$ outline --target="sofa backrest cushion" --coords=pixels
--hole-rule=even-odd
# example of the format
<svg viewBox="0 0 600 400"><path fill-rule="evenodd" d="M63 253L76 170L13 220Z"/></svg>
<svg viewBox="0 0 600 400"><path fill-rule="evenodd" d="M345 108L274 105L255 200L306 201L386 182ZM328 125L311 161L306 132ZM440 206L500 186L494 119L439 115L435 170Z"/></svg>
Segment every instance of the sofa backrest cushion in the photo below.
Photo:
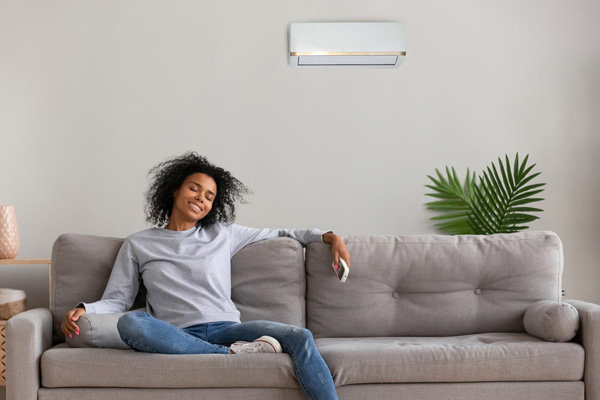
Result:
<svg viewBox="0 0 600 400"><path fill-rule="evenodd" d="M304 260L304 249L301 243L293 239L283 237L256 242L240 250L232 259L232 298L241 314L242 322L257 320L267 320L305 327L305 308L306 278Z"/></svg>
<svg viewBox="0 0 600 400"><path fill-rule="evenodd" d="M240 311L242 321L264 319L305 327L305 292L304 251L302 245L294 239L286 238L278 238L255 243L239 251L232 260L232 298ZM65 342L64 336L59 329L65 313L81 302L94 302L101 298L110 276L115 259L124 239L76 234L64 234L57 239L53 247L51 273L51 294L50 307L54 321L53 338L56 343ZM136 309L145 306L145 288L142 286L132 309Z"/></svg>
<svg viewBox="0 0 600 400"><path fill-rule="evenodd" d="M109 278L115 259L124 239L89 235L73 234L63 234L57 238L53 247L52 256L50 290L50 309L53 316L53 339L56 344L66 341L60 329L63 317L67 311L73 308L81 302L94 302L101 298Z"/></svg>
<svg viewBox="0 0 600 400"><path fill-rule="evenodd" d="M311 243L306 250L307 284L307 327L317 337L420 336L446 336L493 332L524 332L523 317L528 306L540 300L559 300L561 296L561 276L563 268L562 245L557 235L551 232L530 231L521 233L484 236L469 235L461 236L426 235L398 236L348 236L344 238L352 259L348 280L344 283L339 282L332 271L330 247L319 243Z"/></svg>

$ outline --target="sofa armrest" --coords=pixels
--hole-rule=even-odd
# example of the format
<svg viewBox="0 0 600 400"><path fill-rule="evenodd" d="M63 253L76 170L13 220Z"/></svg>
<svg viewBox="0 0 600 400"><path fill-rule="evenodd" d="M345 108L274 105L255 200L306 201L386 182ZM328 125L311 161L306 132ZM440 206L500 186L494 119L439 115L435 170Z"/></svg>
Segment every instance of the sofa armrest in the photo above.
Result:
<svg viewBox="0 0 600 400"><path fill-rule="evenodd" d="M600 400L600 305L576 300L565 300L566 302L575 306L579 314L580 324L578 337L585 350L585 371L584 378L585 384L586 400Z"/></svg>
<svg viewBox="0 0 600 400"><path fill-rule="evenodd" d="M9 319L6 325L6 334L7 384L6 391L8 400L36 400L40 383L40 360L43 353L52 346L52 315L48 309L38 308L21 313Z"/></svg>

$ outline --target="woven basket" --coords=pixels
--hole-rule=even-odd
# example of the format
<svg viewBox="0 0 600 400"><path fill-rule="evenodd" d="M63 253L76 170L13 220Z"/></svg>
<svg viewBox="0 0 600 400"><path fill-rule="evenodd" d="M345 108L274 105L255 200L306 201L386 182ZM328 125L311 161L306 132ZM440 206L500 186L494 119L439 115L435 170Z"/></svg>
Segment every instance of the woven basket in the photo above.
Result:
<svg viewBox="0 0 600 400"><path fill-rule="evenodd" d="M20 244L19 239L16 216L14 206L0 206L0 259L11 259L16 257L18 253Z"/></svg>
<svg viewBox="0 0 600 400"><path fill-rule="evenodd" d="M25 291L21 290L12 289L0 288L0 320L7 320L17 314L26 310L27 306L26 299L26 295Z"/></svg>

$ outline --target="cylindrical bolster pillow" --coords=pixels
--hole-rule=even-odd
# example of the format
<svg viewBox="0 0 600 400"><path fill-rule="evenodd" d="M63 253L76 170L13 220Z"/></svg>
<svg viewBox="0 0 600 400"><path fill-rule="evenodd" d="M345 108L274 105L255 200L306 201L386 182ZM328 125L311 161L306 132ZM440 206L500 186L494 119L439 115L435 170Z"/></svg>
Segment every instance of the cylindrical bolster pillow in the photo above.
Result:
<svg viewBox="0 0 600 400"><path fill-rule="evenodd" d="M579 326L579 316L576 308L572 305L564 302L548 301L540 301L530 306L525 313L524 318L524 327L529 335L548 341L555 342L565 342L571 340L577 333Z"/></svg>
<svg viewBox="0 0 600 400"><path fill-rule="evenodd" d="M125 313L110 313L106 314L83 314L76 323L80 329L79 335L73 335L72 338L66 337L66 341L69 347L82 348L92 347L99 348L130 349L130 347L123 342L119 334L117 327L118 319ZM145 311L145 309L141 309L138 311Z"/></svg>

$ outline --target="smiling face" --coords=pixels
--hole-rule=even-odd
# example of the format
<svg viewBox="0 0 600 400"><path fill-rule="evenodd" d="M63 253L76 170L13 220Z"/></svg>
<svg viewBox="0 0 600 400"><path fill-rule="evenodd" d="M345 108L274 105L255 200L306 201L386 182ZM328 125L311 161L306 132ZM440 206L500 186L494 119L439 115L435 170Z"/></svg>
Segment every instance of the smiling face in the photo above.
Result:
<svg viewBox="0 0 600 400"><path fill-rule="evenodd" d="M194 173L186 178L180 187L174 192L174 202L170 220L165 229L180 231L190 229L195 226L197 222L204 218L211 211L217 192L217 185L213 178L203 173Z"/></svg>

